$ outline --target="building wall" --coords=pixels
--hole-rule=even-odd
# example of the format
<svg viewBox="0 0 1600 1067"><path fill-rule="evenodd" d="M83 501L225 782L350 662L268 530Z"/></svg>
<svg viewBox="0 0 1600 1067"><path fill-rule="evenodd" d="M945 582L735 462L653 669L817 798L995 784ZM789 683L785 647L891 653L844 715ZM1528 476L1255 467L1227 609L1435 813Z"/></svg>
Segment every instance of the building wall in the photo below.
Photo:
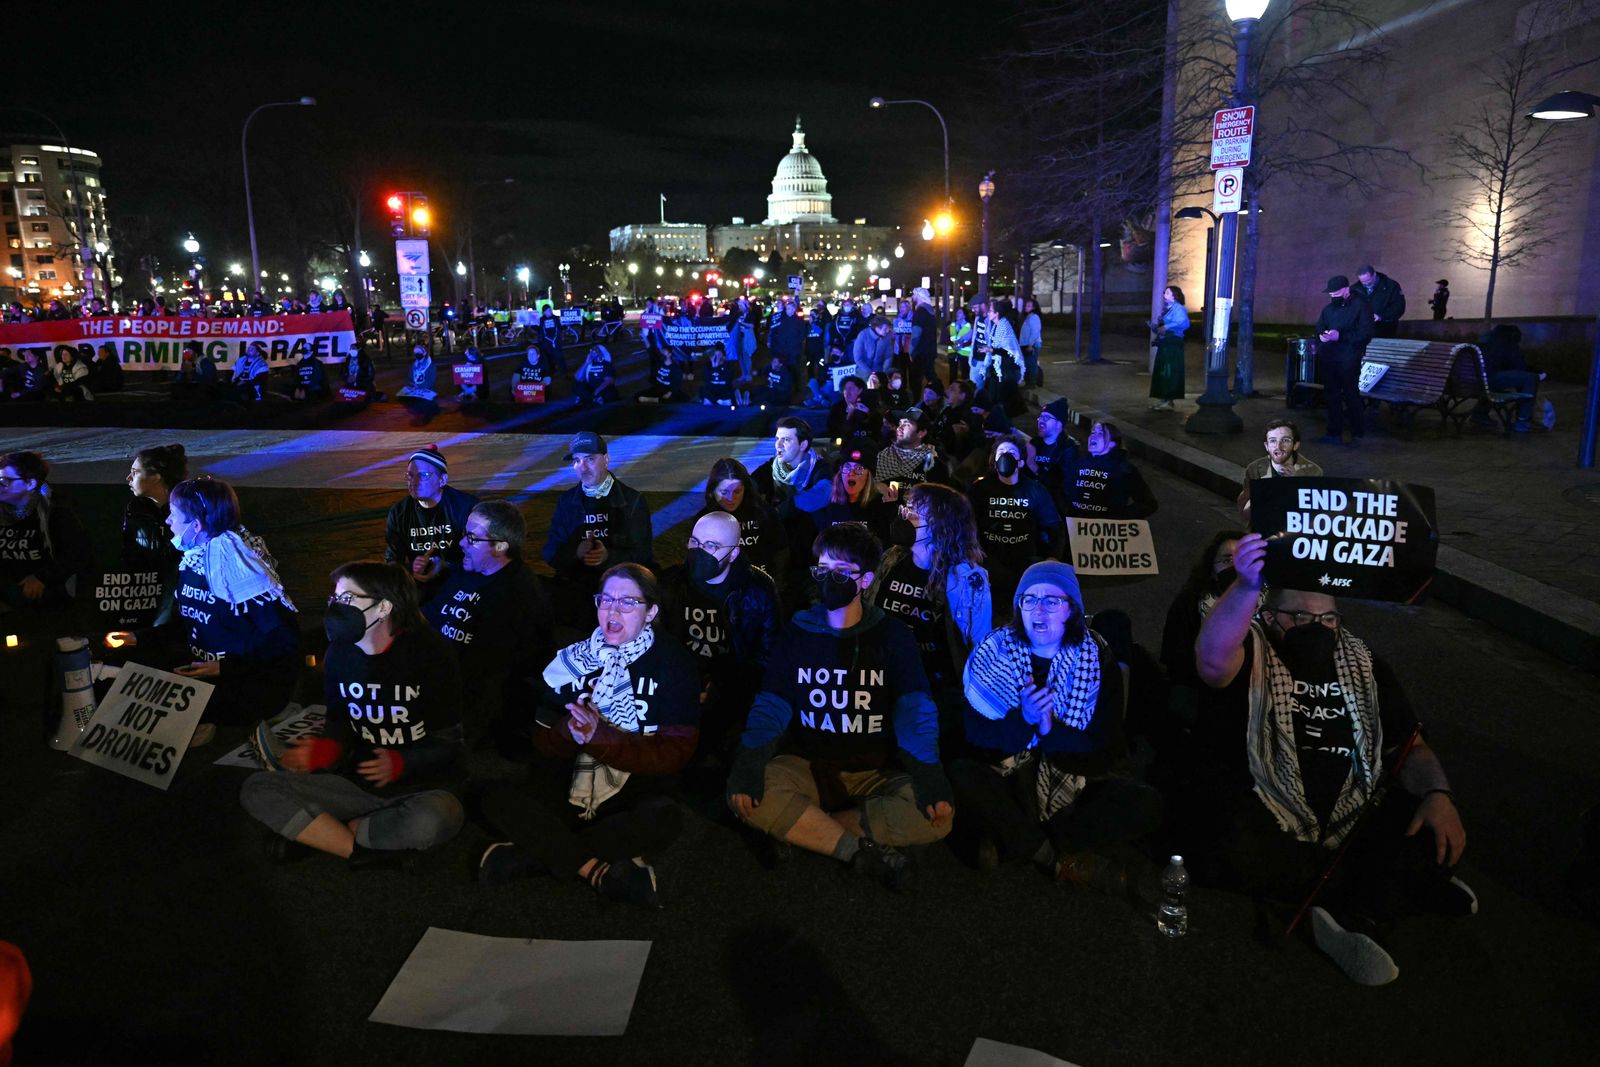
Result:
<svg viewBox="0 0 1600 1067"><path fill-rule="evenodd" d="M714 257L719 259L733 248L745 248L766 256L776 249L785 259L805 262L834 261L851 262L864 261L867 256L886 254L893 245L896 232L894 227L847 223L794 222L783 226L749 225L716 226L712 228L711 244Z"/></svg>
<svg viewBox="0 0 1600 1067"><path fill-rule="evenodd" d="M1393 57L1383 77L1374 76L1365 98L1339 109L1328 134L1350 142L1387 145L1410 151L1428 175L1393 167L1381 176L1390 187L1369 197L1292 183L1288 176L1273 177L1263 192L1255 316L1262 321L1311 322L1325 301L1322 289L1331 273L1353 274L1366 261L1400 282L1408 296L1407 318L1428 318L1427 300L1438 278L1450 279L1452 319L1481 318L1488 274L1445 257L1448 235L1433 218L1448 203L1456 182L1441 177L1447 166L1443 146L1450 127L1468 117L1492 95L1482 82L1495 51L1527 32L1535 4L1513 0L1393 0L1380 5ZM1600 117L1571 124L1551 159L1573 180L1570 190L1549 204L1557 237L1542 257L1498 275L1494 317L1591 316L1600 310ZM1547 39L1573 63L1600 54L1600 4L1592 0L1557 0L1565 25ZM1204 286L1205 221L1178 221L1173 226L1171 277L1186 289L1190 307L1199 307ZM1576 71L1549 89L1573 88L1600 93L1600 64ZM1259 122L1272 122L1271 108L1287 104L1262 100ZM1176 206L1211 203L1206 197L1179 198Z"/></svg>
<svg viewBox="0 0 1600 1067"><path fill-rule="evenodd" d="M100 181L98 156L90 151L75 147L70 154L60 145L23 145L0 147L0 214L6 237L6 272L0 283L25 298L76 297L85 292L82 265L77 257L74 231L60 213L71 212L76 223L76 196L83 194L84 220L90 243L110 240L106 222L105 191Z"/></svg>
<svg viewBox="0 0 1600 1067"><path fill-rule="evenodd" d="M619 226L610 230L610 248L613 253L623 252L631 243L652 246L661 258L674 261L703 262L708 258L708 241L707 226L699 223L644 223Z"/></svg>

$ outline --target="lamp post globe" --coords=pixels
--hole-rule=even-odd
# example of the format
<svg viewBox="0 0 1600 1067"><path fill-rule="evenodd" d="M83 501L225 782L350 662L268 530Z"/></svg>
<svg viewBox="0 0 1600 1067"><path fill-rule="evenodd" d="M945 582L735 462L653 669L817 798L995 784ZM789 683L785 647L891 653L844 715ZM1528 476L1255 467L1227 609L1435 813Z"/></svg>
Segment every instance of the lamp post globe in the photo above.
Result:
<svg viewBox="0 0 1600 1067"><path fill-rule="evenodd" d="M199 253L201 245L191 232L186 239L182 242L182 246L191 256Z"/></svg>

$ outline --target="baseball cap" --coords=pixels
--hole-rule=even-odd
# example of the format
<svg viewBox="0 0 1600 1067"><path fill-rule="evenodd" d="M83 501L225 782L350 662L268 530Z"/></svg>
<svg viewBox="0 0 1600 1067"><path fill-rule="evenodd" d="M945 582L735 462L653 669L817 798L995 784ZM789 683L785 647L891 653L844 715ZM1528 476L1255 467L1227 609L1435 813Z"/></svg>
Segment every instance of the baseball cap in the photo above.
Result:
<svg viewBox="0 0 1600 1067"><path fill-rule="evenodd" d="M1342 274L1330 277L1325 288L1325 292L1330 293L1349 287L1350 283L1348 277Z"/></svg>
<svg viewBox="0 0 1600 1067"><path fill-rule="evenodd" d="M597 433L593 431L582 431L573 436L568 452L563 458L569 461L579 454L608 454L608 450L605 440Z"/></svg>
<svg viewBox="0 0 1600 1067"><path fill-rule="evenodd" d="M897 425L900 420L910 420L921 430L926 431L931 428L931 419L921 408L910 408L891 412L891 418Z"/></svg>

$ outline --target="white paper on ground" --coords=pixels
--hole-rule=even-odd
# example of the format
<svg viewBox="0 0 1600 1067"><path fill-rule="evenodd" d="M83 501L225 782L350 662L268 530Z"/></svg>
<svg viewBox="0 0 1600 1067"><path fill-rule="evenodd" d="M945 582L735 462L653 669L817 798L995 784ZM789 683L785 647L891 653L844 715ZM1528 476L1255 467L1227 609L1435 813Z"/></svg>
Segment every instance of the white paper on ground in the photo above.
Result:
<svg viewBox="0 0 1600 1067"><path fill-rule="evenodd" d="M284 711L268 722L277 738L286 744L300 738L324 734L326 722L324 706L319 704L304 708L292 702ZM260 764L250 743L246 742L215 761L213 765L251 769L260 769Z"/></svg>
<svg viewBox="0 0 1600 1067"><path fill-rule="evenodd" d="M1002 1043L978 1037L965 1063L965 1067L1077 1067L1075 1065L1040 1052L1019 1046Z"/></svg>
<svg viewBox="0 0 1600 1067"><path fill-rule="evenodd" d="M624 1034L652 943L647 941L566 941L499 938L429 927L369 1017L370 1021L414 1028L473 1033L578 1036L614 1036Z"/></svg>

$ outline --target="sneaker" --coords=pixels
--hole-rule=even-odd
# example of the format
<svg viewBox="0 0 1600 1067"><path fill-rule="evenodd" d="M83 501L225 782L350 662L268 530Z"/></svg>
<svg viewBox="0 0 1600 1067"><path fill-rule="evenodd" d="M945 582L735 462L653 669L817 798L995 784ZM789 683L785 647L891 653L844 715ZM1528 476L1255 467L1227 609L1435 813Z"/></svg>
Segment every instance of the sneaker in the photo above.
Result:
<svg viewBox="0 0 1600 1067"><path fill-rule="evenodd" d="M216 729L215 724L207 723L201 723L196 728L190 740L188 747L192 749L203 747L215 739Z"/></svg>
<svg viewBox="0 0 1600 1067"><path fill-rule="evenodd" d="M278 772L284 770L280 758L289 747L273 733L266 720L261 720L248 735L249 743L262 769L271 772Z"/></svg>
<svg viewBox="0 0 1600 1067"><path fill-rule="evenodd" d="M1055 866L1055 878L1057 882L1114 894L1125 893L1127 885L1127 871L1122 865L1108 858L1092 852L1061 853L1057 858Z"/></svg>
<svg viewBox="0 0 1600 1067"><path fill-rule="evenodd" d="M1381 986L1393 981L1400 974L1393 958L1377 942L1367 935L1346 930L1322 907L1312 907L1311 912L1313 938L1318 949L1331 958L1352 981L1367 986Z"/></svg>
<svg viewBox="0 0 1600 1067"><path fill-rule="evenodd" d="M506 883L528 877L538 872L539 864L520 850L514 842L504 841L489 844L479 855L474 865L474 875L477 882L488 885Z"/></svg>
<svg viewBox="0 0 1600 1067"><path fill-rule="evenodd" d="M1478 914L1478 899L1474 891L1460 878L1453 876L1446 880L1430 880L1425 888L1418 896L1418 904L1431 913L1458 917Z"/></svg>
<svg viewBox="0 0 1600 1067"><path fill-rule="evenodd" d="M635 860L629 860L602 866L590 882L603 898L623 901L646 907L658 907L657 880L653 867Z"/></svg>
<svg viewBox="0 0 1600 1067"><path fill-rule="evenodd" d="M904 892L910 889L913 881L913 870L908 854L894 847L881 845L867 838L861 838L858 849L851 862L851 867L856 873L870 878L894 892Z"/></svg>

